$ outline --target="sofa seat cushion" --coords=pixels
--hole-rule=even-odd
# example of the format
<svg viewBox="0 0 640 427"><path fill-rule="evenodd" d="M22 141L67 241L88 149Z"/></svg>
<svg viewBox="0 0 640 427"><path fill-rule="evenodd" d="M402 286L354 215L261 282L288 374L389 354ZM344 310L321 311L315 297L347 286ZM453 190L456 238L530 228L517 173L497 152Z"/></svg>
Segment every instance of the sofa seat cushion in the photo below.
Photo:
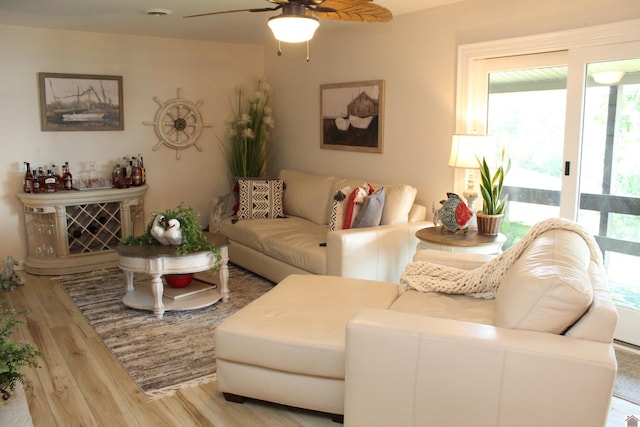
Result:
<svg viewBox="0 0 640 427"><path fill-rule="evenodd" d="M271 290L231 316L220 325L215 335L217 357L223 360L285 372L339 379L345 379L345 338L347 322L362 308L388 308L398 295L397 285L390 283L329 276L301 275L290 275Z"/></svg>
<svg viewBox="0 0 640 427"><path fill-rule="evenodd" d="M314 274L326 274L326 248L327 226L313 223L312 225L292 231L283 231L282 233L271 235L263 239L262 244L262 249L263 253L279 260L283 262Z"/></svg>
<svg viewBox="0 0 640 427"><path fill-rule="evenodd" d="M241 220L235 221L229 218L222 220L220 227L220 232L228 237L231 242L239 242L268 256L279 260L283 262L314 274L326 274L326 247L320 245L325 243L326 239L328 226L318 224L302 218L292 217L277 219L263 219Z"/></svg>
<svg viewBox="0 0 640 427"><path fill-rule="evenodd" d="M559 334L563 333L587 311L593 300L593 287L588 271L590 263L590 253L586 241L576 233L566 230L552 230L544 233L534 240L521 255L519 259L509 268L501 282L496 297L496 326Z"/></svg>
<svg viewBox="0 0 640 427"><path fill-rule="evenodd" d="M495 300L491 299L480 299L464 295L455 295L432 292L420 292L412 289L405 292L391 305L390 310L432 317L459 320L490 325L494 325Z"/></svg>

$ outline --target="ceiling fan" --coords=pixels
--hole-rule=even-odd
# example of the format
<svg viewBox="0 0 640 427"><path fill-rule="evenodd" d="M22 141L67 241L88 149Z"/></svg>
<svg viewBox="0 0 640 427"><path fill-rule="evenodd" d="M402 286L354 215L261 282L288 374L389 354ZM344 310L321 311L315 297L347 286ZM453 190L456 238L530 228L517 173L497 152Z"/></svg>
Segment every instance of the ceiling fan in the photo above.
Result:
<svg viewBox="0 0 640 427"><path fill-rule="evenodd" d="M326 19L362 22L386 22L392 20L392 14L388 9L375 4L370 0L266 0L276 5L272 7L241 9L206 13L184 16L188 18L240 12L265 12L282 10L282 14L269 18L268 24L277 40L290 43L308 42L312 38L315 31L319 27L319 22L316 16Z"/></svg>

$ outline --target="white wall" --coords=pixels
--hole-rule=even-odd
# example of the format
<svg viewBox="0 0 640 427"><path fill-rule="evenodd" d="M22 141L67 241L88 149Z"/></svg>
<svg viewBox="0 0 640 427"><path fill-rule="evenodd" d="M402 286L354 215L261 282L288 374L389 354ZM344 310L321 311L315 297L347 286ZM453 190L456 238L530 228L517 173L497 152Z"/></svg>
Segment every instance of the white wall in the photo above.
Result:
<svg viewBox="0 0 640 427"><path fill-rule="evenodd" d="M279 152L271 166L271 173L276 174L280 168L297 168L311 172L366 178L375 182L410 183L418 187L418 200L429 207L445 197L445 192L453 190L453 170L447 166L451 135L455 130L456 63L458 45L562 30L625 20L640 17L640 3L634 0L535 0L467 0L462 2L407 15L396 16L389 24L369 24L345 23L340 34L323 34L321 26L311 43L311 62L305 62L305 46L285 45L284 56L278 57L268 48L265 53L266 69L274 86L276 103L275 108L279 124L275 136L279 143ZM320 114L319 85L323 83L351 82L384 78L386 85L384 154L358 153L320 149Z"/></svg>
<svg viewBox="0 0 640 427"><path fill-rule="evenodd" d="M274 86L275 150L269 171L273 176L283 167L321 173L367 178L377 182L407 182L418 187L418 200L430 207L452 189L453 172L447 165L451 132L455 130L455 86L457 45L640 18L640 3L636 0L468 0L418 13L398 16L389 24L343 23L336 33L324 34L321 27L311 44L311 62L306 63L304 45L284 45L284 56L276 56L277 43L265 40L265 47L32 29L0 26L0 143L3 151L0 160L0 243L0 255L26 256L21 207L15 195L21 189L21 162L29 160L35 165L68 160L77 174L81 163L92 159L106 163L126 153L142 153L149 171L150 190L146 202L147 212L164 209L185 201L204 213L209 195L227 192L227 179L214 134L224 132L224 120L229 117L228 94L237 82L248 81L264 72ZM125 132L40 132L36 74L40 71L120 75L124 76ZM320 150L319 84L380 79L386 80L384 154ZM201 141L205 151L201 153L192 148L183 151L181 160L176 162L174 152L164 147L152 152L156 139L152 129L140 123L152 119L157 107L152 96L165 100L174 97L179 86L185 98L195 101L202 98L204 119L214 124L214 129L206 129Z"/></svg>
<svg viewBox="0 0 640 427"><path fill-rule="evenodd" d="M68 161L76 177L86 170L88 161L93 160L108 172L114 159L127 155L143 154L148 174L149 189L145 203L146 213L174 207L183 201L202 213L201 222L206 225L208 200L212 195L226 192L228 188L225 164L215 135L224 136L225 122L230 116L229 95L237 84L251 83L254 78L264 74L264 49L260 46L227 44L132 36L125 36L0 26L0 145L2 152L0 159L0 256L11 255L18 259L24 259L26 252L22 207L15 194L22 189L23 162L28 161L35 166ZM123 76L125 124L125 131L44 132L40 131L37 72L117 75ZM158 105L151 99L156 95L162 102L177 97L177 88L182 88L182 97L193 102L204 101L200 109L205 122L213 124L213 128L205 128L198 142L203 148L202 153L193 147L181 151L181 160L176 160L175 151L163 146L156 151L152 150L158 140L152 126L143 126L142 121L153 121Z"/></svg>

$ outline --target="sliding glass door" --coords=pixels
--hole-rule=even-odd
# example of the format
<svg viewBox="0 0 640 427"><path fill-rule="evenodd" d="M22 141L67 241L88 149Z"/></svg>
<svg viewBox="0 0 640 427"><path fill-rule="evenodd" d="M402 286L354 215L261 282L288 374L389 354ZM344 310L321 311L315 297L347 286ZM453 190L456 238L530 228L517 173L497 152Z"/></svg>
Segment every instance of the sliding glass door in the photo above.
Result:
<svg viewBox="0 0 640 427"><path fill-rule="evenodd" d="M473 128L495 136L511 157L513 166L505 181L505 187L509 200L502 232L508 236L507 246L517 241L534 224L543 219L556 216L569 218L583 225L595 236L603 255L612 293L620 315L616 339L640 345L640 278L635 267L640 265L640 43L624 43L594 48L584 48L544 53L488 58L474 64L472 71L476 89L472 92L469 112L474 121Z"/></svg>
<svg viewBox="0 0 640 427"><path fill-rule="evenodd" d="M626 46L599 52L592 51L585 52L584 100L579 182L579 199L577 220L594 234L603 253L610 288L620 316L616 338L624 342L640 343L640 278L635 267L640 266L640 50L635 57L625 58L628 53ZM609 60L605 58L624 58Z"/></svg>

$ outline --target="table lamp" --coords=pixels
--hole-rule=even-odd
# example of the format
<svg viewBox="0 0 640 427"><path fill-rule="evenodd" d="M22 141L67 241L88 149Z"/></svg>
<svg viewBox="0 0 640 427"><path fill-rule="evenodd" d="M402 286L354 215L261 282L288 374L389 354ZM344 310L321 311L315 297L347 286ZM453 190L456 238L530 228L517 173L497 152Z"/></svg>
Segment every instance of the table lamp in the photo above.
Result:
<svg viewBox="0 0 640 427"><path fill-rule="evenodd" d="M495 148L495 139L491 136L471 134L453 134L450 156L448 166L466 170L466 188L463 195L467 202L468 207L475 212L474 205L476 199L478 198L479 194L475 189L475 181L474 170L479 169L478 158L481 158Z"/></svg>

